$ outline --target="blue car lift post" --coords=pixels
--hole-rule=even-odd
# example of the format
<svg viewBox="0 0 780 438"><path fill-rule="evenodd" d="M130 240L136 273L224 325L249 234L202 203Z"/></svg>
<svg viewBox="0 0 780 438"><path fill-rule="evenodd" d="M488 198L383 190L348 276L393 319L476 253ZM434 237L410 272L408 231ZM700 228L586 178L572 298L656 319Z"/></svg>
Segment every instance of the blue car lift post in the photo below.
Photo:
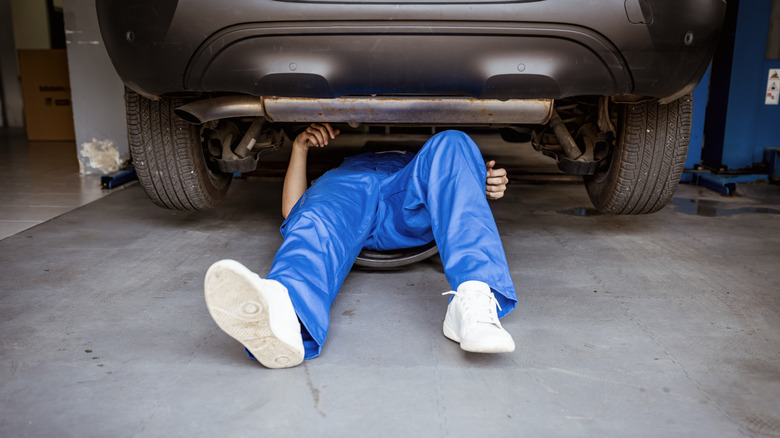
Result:
<svg viewBox="0 0 780 438"><path fill-rule="evenodd" d="M780 105L768 105L765 100L770 69L780 69L780 59L768 59L767 50L772 0L729 0L721 41L710 68L694 93L694 110L689 154L681 182L698 184L726 195L734 194L739 184L773 181L780 181Z"/></svg>

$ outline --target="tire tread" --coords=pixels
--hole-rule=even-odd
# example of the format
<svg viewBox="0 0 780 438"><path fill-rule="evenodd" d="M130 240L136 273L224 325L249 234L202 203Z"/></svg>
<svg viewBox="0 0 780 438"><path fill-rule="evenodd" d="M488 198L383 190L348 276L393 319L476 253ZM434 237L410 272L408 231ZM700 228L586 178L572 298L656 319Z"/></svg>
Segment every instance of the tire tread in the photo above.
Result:
<svg viewBox="0 0 780 438"><path fill-rule="evenodd" d="M200 210L214 207L223 199L231 180L231 175L211 173L207 167L200 145L200 136L198 127L182 120L175 115L173 110L182 103L179 99L163 98L153 101L127 89L126 98L128 137L131 153L140 182L149 198L157 205L164 208L180 210Z"/></svg>
<svg viewBox="0 0 780 438"><path fill-rule="evenodd" d="M634 104L626 104L622 109L622 114L616 147L608 173L600 180L594 177L586 178L586 187L591 200L598 209L615 214L646 214L659 211L670 201L677 187L686 161L692 117L692 99L690 94L663 106L655 102L646 102Z"/></svg>

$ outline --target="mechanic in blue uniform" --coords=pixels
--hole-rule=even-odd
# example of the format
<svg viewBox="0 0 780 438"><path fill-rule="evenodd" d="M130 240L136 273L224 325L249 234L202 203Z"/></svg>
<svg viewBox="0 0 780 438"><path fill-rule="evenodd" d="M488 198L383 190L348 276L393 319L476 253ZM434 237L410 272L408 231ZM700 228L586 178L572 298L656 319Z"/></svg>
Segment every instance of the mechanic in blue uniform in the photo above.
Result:
<svg viewBox="0 0 780 438"><path fill-rule="evenodd" d="M324 147L340 133L328 124L313 124L296 137L284 183L282 209L285 220L281 228L284 240L275 257L269 274L264 280L236 261L223 259L210 266L205 279L205 294L208 310L219 327L242 344L250 355L269 368L291 367L320 354L328 330L330 307L361 249L388 250L420 246L435 239L448 281L453 289L443 324L443 334L467 351L485 353L512 352L516 345L498 320L516 307L517 299L500 239L487 199L497 199L503 196L508 181L505 169L494 169L495 161L485 163L477 146L465 133L448 130L433 136L417 154L401 152L367 153L348 158L337 168L327 172L307 190L306 170L309 147Z"/></svg>

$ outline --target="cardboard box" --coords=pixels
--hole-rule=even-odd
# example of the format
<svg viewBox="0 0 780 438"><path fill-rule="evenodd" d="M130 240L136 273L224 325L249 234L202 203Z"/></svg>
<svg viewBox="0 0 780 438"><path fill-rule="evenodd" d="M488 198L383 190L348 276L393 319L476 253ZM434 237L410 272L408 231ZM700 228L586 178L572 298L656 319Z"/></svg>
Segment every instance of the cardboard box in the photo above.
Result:
<svg viewBox="0 0 780 438"><path fill-rule="evenodd" d="M24 110L28 140L35 141L40 140L73 141L75 137L67 59L66 49L26 49L18 51Z"/></svg>

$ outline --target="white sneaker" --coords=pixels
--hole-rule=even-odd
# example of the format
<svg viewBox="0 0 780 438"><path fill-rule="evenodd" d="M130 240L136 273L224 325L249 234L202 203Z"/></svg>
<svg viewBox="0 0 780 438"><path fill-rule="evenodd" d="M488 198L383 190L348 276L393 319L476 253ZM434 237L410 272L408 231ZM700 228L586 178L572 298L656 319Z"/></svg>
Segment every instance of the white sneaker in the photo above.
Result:
<svg viewBox="0 0 780 438"><path fill-rule="evenodd" d="M448 306L443 325L443 332L446 337L460 344L461 348L466 351L480 353L501 353L514 351L515 345L511 336L501 325L497 313L498 302L487 284L476 281L467 281L460 285L457 292L452 291L443 294L455 295Z"/></svg>
<svg viewBox="0 0 780 438"><path fill-rule="evenodd" d="M238 262L231 260L222 260L213 264L207 271L204 284L206 304L213 319L222 330L245 346L250 353L263 365L269 368L284 368L297 366L303 361L304 351L299 322L286 288L278 281L263 279Z"/></svg>

